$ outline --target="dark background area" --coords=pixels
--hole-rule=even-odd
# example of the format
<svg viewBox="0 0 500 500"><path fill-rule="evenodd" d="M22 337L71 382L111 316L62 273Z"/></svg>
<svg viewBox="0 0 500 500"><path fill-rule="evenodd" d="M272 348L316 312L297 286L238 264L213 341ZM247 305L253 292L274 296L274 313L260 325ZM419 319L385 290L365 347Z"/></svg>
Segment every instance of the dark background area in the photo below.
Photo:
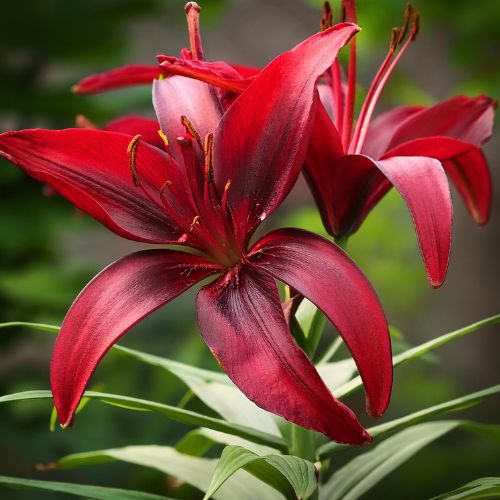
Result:
<svg viewBox="0 0 500 500"><path fill-rule="evenodd" d="M4 2L0 18L0 130L41 127L70 128L79 112L98 124L131 112L153 116L149 87L139 87L96 96L75 96L68 89L82 76L131 62L153 63L157 53L177 54L188 42L181 2L170 0L33 0L26 2ZM416 344L500 311L499 288L500 208L496 199L489 225L477 229L455 195L452 257L447 279L439 291L428 288L410 218L396 192L389 193L350 242L350 250L381 296L389 321L401 331L406 344ZM59 324L76 294L97 271L115 259L139 248L139 244L120 239L5 161L0 161L0 321L35 321ZM84 482L133 488L175 495L189 492L173 489L160 473L120 463L51 474L37 472L34 466L72 452L137 444L174 444L188 428L160 417L91 404L71 432L49 432L50 405L46 402L25 402L0 408L0 474ZM399 104L430 104L459 93L497 95L500 88L499 43L500 2L489 0L424 0L415 3L422 13L420 36L405 56L384 93L376 112ZM321 1L210 0L202 3L202 27L207 58L260 66L319 29ZM499 328L492 327L443 348L429 359L397 369L392 404L386 418L399 416L499 382ZM483 439L456 432L420 453L385 480L366 498L423 499L481 476L498 475L498 448ZM199 365L216 367L194 324L193 291L145 320L123 339L123 344ZM17 329L0 331L0 393L48 387L52 335ZM125 358L108 355L92 379L104 390L176 404L184 394L174 378ZM363 29L358 38L360 97L385 54L392 26L401 24L404 3L398 0L358 1L359 23ZM290 225L323 231L309 193L301 180L283 207L267 224L277 226ZM498 422L498 398L468 413L481 422ZM497 193L500 182L498 159L500 140L497 134L486 147ZM362 417L362 400L352 402ZM24 494L7 493L14 498L29 498Z"/></svg>

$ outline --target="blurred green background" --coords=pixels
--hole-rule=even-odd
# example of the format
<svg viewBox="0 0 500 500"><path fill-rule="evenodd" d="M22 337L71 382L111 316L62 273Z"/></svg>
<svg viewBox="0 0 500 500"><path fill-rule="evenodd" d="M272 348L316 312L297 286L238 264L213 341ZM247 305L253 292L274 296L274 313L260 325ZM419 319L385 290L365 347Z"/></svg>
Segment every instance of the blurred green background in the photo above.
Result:
<svg viewBox="0 0 500 500"><path fill-rule="evenodd" d="M85 75L130 62L153 62L157 53L177 54L188 42L183 15L183 2L168 0L30 0L26 2L4 2L0 19L0 130L41 127L62 128L71 127L78 112L99 124L131 111L152 116L150 88L144 87L85 97L70 94L69 87ZM352 254L378 290L390 322L403 333L396 346L420 342L500 311L499 276L500 220L497 202L489 226L477 230L455 195L455 217L451 265L445 285L438 292L428 289L409 215L398 196L391 191L349 243ZM97 271L113 260L139 248L139 244L120 239L2 159L0 169L0 321L35 321L59 324L76 294ZM188 428L160 417L90 404L71 432L49 432L50 405L26 402L0 408L0 474L57 479L134 488L186 498L201 498L198 493L150 470L119 464L49 474L35 471L34 464L51 461L66 453L133 444L174 444ZM379 110L398 104L429 104L458 93L497 95L500 88L499 41L500 3L492 0L415 2L422 14L420 36L405 56L381 100ZM321 1L210 0L202 3L202 27L207 58L260 66L319 29ZM498 328L491 328L438 351L437 356L397 370L389 417L394 417L498 382ZM498 450L485 440L456 433L424 451L381 483L367 498L419 499L445 491L480 476L498 475ZM193 292L149 317L123 339L124 344L187 362L216 367L194 324ZM0 393L48 387L52 336L18 329L0 332ZM105 359L92 380L106 390L176 404L184 394L174 378L113 354ZM365 89L386 51L391 27L401 22L404 5L400 0L358 1L359 20L360 80ZM287 201L268 224L299 226L323 232L305 183L301 180ZM475 409L474 417L483 421L498 421L498 399ZM500 181L498 169L499 140L494 138L486 147L497 189ZM25 494L0 492L1 498L31 498ZM362 417L362 399L351 402Z"/></svg>

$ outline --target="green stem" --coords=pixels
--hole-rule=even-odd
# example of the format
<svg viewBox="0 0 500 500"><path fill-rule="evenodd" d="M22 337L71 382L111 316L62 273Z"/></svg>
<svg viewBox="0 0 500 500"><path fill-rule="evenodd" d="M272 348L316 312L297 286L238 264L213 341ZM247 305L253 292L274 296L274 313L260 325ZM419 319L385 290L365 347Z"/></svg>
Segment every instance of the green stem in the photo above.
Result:
<svg viewBox="0 0 500 500"><path fill-rule="evenodd" d="M330 346L317 363L317 365L322 365L328 362L335 354L341 346L343 342L342 338L339 335L331 344Z"/></svg>
<svg viewBox="0 0 500 500"><path fill-rule="evenodd" d="M349 236L335 236L334 239L335 244L341 248L347 253L347 247Z"/></svg>

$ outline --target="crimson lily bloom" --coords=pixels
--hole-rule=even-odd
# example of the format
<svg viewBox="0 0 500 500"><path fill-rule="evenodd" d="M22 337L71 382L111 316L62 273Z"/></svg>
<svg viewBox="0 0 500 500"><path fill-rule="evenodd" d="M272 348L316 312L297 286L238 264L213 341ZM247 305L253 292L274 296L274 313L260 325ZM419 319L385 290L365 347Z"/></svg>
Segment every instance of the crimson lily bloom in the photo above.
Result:
<svg viewBox="0 0 500 500"><path fill-rule="evenodd" d="M335 60L317 87L323 105L317 106L314 127L306 160L305 174L320 211L325 228L332 236L344 239L356 232L372 209L393 186L398 190L411 213L430 285L438 288L444 281L448 265L451 243L452 205L446 173L455 186L476 223L485 224L489 217L492 192L491 179L486 159L480 148L491 137L496 101L484 96L473 98L458 96L430 107L416 106L398 107L372 120L374 109L384 87L398 62L418 33L419 15L408 4L402 28L393 28L389 51L370 86L353 131L353 115L356 80L356 39L351 39L347 82L342 81L340 63ZM167 56L158 56L163 74L183 75L211 83L231 93L240 93L255 79L255 71L247 68L239 69L220 62L214 63ZM356 23L355 0L344 0L341 16ZM332 24L332 12L327 1L321 26L323 30Z"/></svg>
<svg viewBox="0 0 500 500"><path fill-rule="evenodd" d="M391 351L387 323L376 294L360 270L340 248L315 234L295 229L283 229L272 232L250 247L249 241L259 224L275 210L294 184L304 161L314 113L316 81L359 28L347 22L315 35L272 61L224 114L213 86L179 76L153 82L154 104L164 141L163 150L121 132L80 128L59 131L29 130L0 134L0 154L37 179L50 184L73 203L122 237L148 243L185 245L198 253L167 249L145 250L130 255L108 266L89 283L69 309L56 342L51 368L51 382L56 408L63 427L70 424L91 374L109 348L140 320L197 283L215 274L220 276L201 289L196 300L197 320L204 340L234 383L256 404L291 421L320 432L341 443L364 444L371 439L350 409L334 398L303 351L293 341L285 320L275 280L283 281L313 301L335 325L351 351L365 384L369 413L380 416L388 405L392 380Z"/></svg>

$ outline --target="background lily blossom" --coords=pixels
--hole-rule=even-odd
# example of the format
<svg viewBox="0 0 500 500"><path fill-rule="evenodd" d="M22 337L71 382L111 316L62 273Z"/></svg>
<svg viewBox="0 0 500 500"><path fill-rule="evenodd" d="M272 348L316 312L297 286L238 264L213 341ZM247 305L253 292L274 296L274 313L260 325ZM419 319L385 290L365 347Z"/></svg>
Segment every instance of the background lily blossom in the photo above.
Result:
<svg viewBox="0 0 500 500"><path fill-rule="evenodd" d="M412 217L429 282L433 287L439 287L445 279L451 247L452 206L447 176L456 187L475 221L484 225L489 218L492 192L489 168L481 147L491 137L496 101L484 96L473 98L458 96L429 107L417 106L402 106L387 112L372 120L374 110L383 89L400 59L419 32L419 14L408 4L402 27L393 29L388 53L370 86L355 125L353 116L356 81L356 40L351 40L347 78L343 79L339 62L335 60L316 87L323 105L318 105L304 171L327 231L336 238L346 238L358 230L365 218L391 187L395 187L403 198ZM212 83L231 93L238 93L246 89L256 75L253 68L242 69L219 62L194 61L168 56L158 56L161 73L182 75ZM356 22L355 0L346 0L342 5L341 19ZM333 16L330 6L326 1L321 28L331 26Z"/></svg>
<svg viewBox="0 0 500 500"><path fill-rule="evenodd" d="M328 68L342 46L358 31L357 26L346 22L319 33L272 61L224 114L221 98L209 84L179 77L154 81L153 98L160 128L163 150L122 132L84 128L58 131L30 130L0 134L0 154L36 178L54 186L63 196L123 237L147 243L183 245L199 251L202 255L167 249L139 251L112 264L93 279L74 302L63 323L52 359L51 380L55 403L62 425L69 425L91 374L108 349L141 319L207 277L218 274L219 278L205 286L197 296L197 316L202 336L231 379L256 404L302 426L317 430L340 442L361 444L371 441L351 410L334 398L303 351L296 347L284 318L275 279L283 281L310 298L335 325L351 351L364 382L370 414L381 415L389 402L392 380L392 359L387 323L378 299L366 278L345 253L329 241L305 231L282 229L269 234L251 247L248 242L259 224L273 212L294 185L305 157L314 114L316 79Z"/></svg>

